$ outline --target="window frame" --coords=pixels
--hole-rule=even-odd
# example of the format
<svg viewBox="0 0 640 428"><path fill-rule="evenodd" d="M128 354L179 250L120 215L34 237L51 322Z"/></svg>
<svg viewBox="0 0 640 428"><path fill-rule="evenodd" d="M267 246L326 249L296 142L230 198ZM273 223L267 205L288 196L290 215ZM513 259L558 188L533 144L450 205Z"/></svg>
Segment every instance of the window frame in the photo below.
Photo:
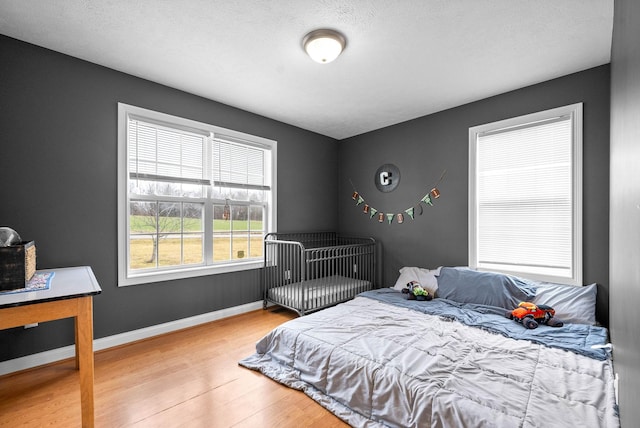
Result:
<svg viewBox="0 0 640 428"><path fill-rule="evenodd" d="M469 250L469 266L477 270L496 271L528 278L535 280L574 285L582 285L583 265L583 236L582 227L583 205L583 103L578 103L476 126L469 128L469 233L468 238ZM572 163L571 191L572 203L571 212L572 216L571 245L571 265L569 275L561 275L550 272L542 272L532 265L515 265L509 268L504 265L485 264L478 261L479 251L479 228L478 167L477 163L478 155L478 135L514 128L534 126L536 122L546 123L550 120L568 115L571 119L572 151L570 158Z"/></svg>
<svg viewBox="0 0 640 428"><path fill-rule="evenodd" d="M129 190L130 165L129 160L129 146L127 138L129 117L140 118L146 122L159 124L180 130L208 134L212 144L213 139L220 138L253 147L257 147L270 151L270 162L265 166L270 179L270 196L265 203L263 226L264 234L276 232L277 218L277 141L185 118L118 102L118 180L117 184L118 236L118 286L125 286L158 282L262 268L263 259L254 259L218 261L208 260L205 250L203 264L173 266L157 270L133 272L129 269L130 233L129 211L131 201L141 199L137 197L131 197ZM163 196L155 199L159 201L172 199L183 202L203 203L203 240L213 239L213 206L221 202L212 195L213 191L208 188L202 198L194 198ZM207 147L203 168L210 169L211 147ZM249 201L243 201L248 206L257 206ZM209 188L215 183L212 177ZM210 217L205 213L210 211Z"/></svg>

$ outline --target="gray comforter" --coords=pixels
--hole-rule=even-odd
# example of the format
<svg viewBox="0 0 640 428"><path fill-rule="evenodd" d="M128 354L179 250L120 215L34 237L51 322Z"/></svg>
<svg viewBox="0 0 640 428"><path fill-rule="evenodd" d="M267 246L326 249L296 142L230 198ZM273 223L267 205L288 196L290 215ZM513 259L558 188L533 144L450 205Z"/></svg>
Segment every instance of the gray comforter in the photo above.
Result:
<svg viewBox="0 0 640 428"><path fill-rule="evenodd" d="M474 310L439 299L429 302L405 301L397 292L379 290L365 293L346 303L288 322L273 330L256 344L257 353L239 362L243 366L256 370L285 385L301 390L352 426L433 427L619 427L615 401L611 360L601 351L591 352L591 344L605 343L607 330L588 326L554 330L561 336L576 336L583 346L571 340L566 350L557 339L546 345L542 333L530 340L526 333L548 330L552 337L551 327L542 326L535 330L527 330L511 321L519 329L512 329L503 316L481 308ZM517 338L507 337L513 330Z"/></svg>

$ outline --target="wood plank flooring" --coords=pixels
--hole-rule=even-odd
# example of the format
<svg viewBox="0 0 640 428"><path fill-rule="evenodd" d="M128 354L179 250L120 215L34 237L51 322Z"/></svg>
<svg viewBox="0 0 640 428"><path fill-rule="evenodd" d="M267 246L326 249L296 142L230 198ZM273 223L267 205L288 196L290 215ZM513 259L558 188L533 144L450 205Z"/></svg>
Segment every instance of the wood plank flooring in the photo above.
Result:
<svg viewBox="0 0 640 428"><path fill-rule="evenodd" d="M260 310L95 353L95 385L96 427L313 427L348 427L345 423L313 401L303 393L286 387L254 371L238 366L237 361L255 352L255 342L274 327L297 316L292 312L281 309L271 309L266 311ZM79 382L78 372L74 368L74 360L70 360L0 377L0 427L79 427L81 423Z"/></svg>

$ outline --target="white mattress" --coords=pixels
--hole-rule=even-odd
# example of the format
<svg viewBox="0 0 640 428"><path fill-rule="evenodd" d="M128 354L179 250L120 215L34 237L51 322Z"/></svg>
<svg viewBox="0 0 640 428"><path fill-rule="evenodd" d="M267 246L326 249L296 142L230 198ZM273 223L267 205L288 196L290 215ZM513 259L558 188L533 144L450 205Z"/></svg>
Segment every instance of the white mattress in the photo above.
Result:
<svg viewBox="0 0 640 428"><path fill-rule="evenodd" d="M361 292L371 289L371 284L369 281L345 277L340 275L334 275L326 277L295 283L273 288L269 290L268 296L271 300L284 305L298 309L311 310L338 303L351 298Z"/></svg>

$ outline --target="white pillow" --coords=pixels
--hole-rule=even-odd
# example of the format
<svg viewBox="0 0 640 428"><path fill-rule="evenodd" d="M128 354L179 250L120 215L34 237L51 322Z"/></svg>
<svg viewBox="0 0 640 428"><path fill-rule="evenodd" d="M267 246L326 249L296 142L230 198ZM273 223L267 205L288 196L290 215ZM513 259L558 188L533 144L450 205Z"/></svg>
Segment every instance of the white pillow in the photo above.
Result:
<svg viewBox="0 0 640 428"><path fill-rule="evenodd" d="M393 288L400 291L408 286L406 285L412 281L416 281L433 296L435 293L438 287L437 279L433 272L428 269L415 267L404 267L399 271L400 275Z"/></svg>
<svg viewBox="0 0 640 428"><path fill-rule="evenodd" d="M568 323L575 323L595 325L596 321L595 314L596 306L597 284L581 286L577 286L549 283L540 283L537 288L535 297L532 303L541 304L545 304L554 308L556 317Z"/></svg>

